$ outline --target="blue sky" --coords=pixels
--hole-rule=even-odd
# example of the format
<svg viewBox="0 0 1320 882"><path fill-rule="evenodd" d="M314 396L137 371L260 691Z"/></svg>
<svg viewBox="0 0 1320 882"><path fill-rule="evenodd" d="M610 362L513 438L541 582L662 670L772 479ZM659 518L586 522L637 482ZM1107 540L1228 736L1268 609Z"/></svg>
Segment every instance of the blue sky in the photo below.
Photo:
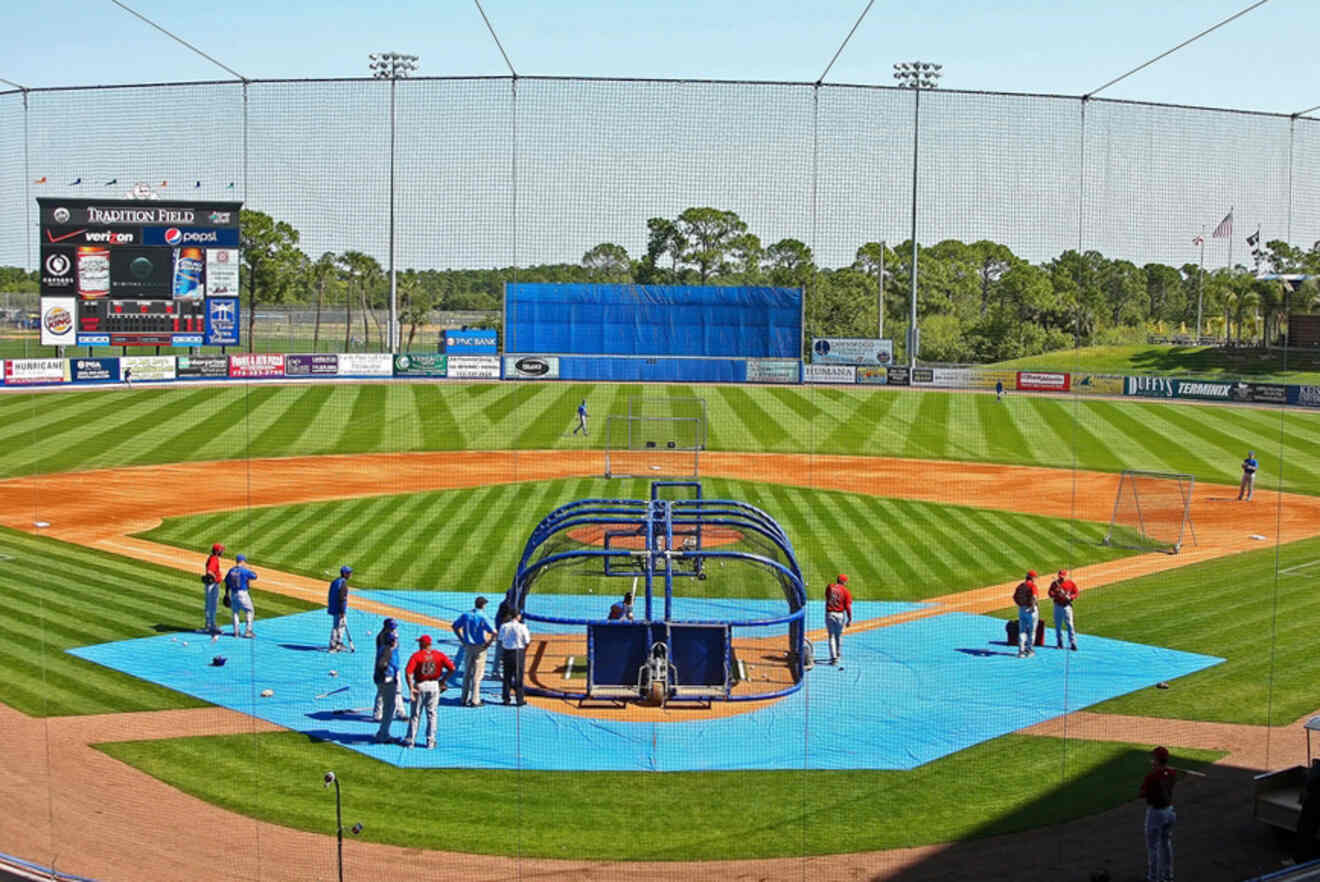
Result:
<svg viewBox="0 0 1320 882"><path fill-rule="evenodd" d="M893 62L917 57L946 64L945 87L1078 95L1089 91L1249 4L1247 0L1153 3L1124 0L917 3L877 0L827 79L835 83L890 84ZM566 0L539 3L487 0L483 4L519 74L815 81L866 4L860 0L762 0L756 3L712 3L701 0ZM250 78L365 76L367 52L390 49L421 55L423 74L434 76L504 75L508 71L471 0L400 0L391 4L234 1L200 7L150 0L135 0L128 4ZM1104 97L1290 113L1320 104L1320 61L1304 47L1320 33L1320 5L1308 0L1274 0L1104 93ZM0 77L32 87L225 78L226 74L106 0L44 0L40 3L10 3L0 18Z"/></svg>

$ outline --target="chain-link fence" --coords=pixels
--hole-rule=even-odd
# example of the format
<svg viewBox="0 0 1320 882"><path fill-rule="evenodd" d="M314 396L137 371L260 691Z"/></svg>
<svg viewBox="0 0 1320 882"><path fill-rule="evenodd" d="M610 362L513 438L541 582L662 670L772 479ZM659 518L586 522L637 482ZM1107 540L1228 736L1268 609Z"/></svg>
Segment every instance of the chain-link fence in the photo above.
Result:
<svg viewBox="0 0 1320 882"><path fill-rule="evenodd" d="M235 198L294 226L309 261L359 252L380 267L371 309L387 309L392 230L396 272L494 271L505 281L530 267L577 267L598 244L620 245L634 266L649 255L662 269L680 257L647 222L705 206L736 214L755 241L731 235L718 246L724 271L744 261L785 262L771 246L796 240L808 247L815 266L826 269L852 266L865 242L940 242L995 243L1034 265L1056 260L1070 249L1133 265L1197 266L1201 256L1194 238L1232 211L1234 234L1208 241L1205 270L1254 262L1243 239L1251 233L1305 248L1320 237L1320 130L1310 118L1068 97L935 90L916 94L890 87L766 83L535 78L420 78L407 80L257 81L0 92L0 203L0 264L35 269L41 256L33 202L36 196L121 196L138 181L168 198ZM486 280L472 292L432 287L438 308L498 309L499 285ZM921 316L947 313L955 281L917 271ZM887 273L888 297L906 299L910 260L901 249ZM99 119L95 138L68 137L71 124ZM307 291L284 295L310 304ZM891 303L891 322L904 314Z"/></svg>

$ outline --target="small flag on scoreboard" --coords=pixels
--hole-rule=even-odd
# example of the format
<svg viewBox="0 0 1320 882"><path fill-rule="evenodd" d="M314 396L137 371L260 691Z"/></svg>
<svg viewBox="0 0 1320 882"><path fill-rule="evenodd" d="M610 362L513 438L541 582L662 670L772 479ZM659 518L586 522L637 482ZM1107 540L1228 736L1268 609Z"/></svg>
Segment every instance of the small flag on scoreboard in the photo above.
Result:
<svg viewBox="0 0 1320 882"><path fill-rule="evenodd" d="M33 184L43 184L47 183L47 176L43 176L40 178L35 180Z"/></svg>
<svg viewBox="0 0 1320 882"><path fill-rule="evenodd" d="M1246 237L1246 243L1254 248L1259 242L1259 229L1257 232L1250 235Z"/></svg>
<svg viewBox="0 0 1320 882"><path fill-rule="evenodd" d="M1229 212L1212 233L1212 238L1231 238L1233 226L1233 210L1231 207Z"/></svg>
<svg viewBox="0 0 1320 882"><path fill-rule="evenodd" d="M1198 235L1193 238L1192 243L1199 246L1204 244L1204 236Z"/></svg>

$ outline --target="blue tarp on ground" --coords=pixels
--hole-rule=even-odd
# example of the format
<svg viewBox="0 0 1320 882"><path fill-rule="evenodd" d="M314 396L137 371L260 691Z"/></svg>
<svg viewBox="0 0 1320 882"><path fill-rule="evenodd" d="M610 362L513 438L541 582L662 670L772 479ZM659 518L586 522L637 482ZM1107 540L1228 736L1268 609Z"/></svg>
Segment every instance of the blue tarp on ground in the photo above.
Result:
<svg viewBox="0 0 1320 882"><path fill-rule="evenodd" d="M669 723L628 722L622 710L617 719L570 716L536 706L461 708L456 686L442 696L437 750L371 744L376 725L369 718L374 691L370 676L374 635L382 617L350 610L349 622L358 650L355 654L325 654L330 618L322 611L258 621L255 640L178 633L69 650L74 655L404 767L452 767L505 769L659 771L783 769L910 769L986 740L1128 692L1198 671L1222 659L1081 634L1079 652L1040 648L1034 658L1020 659L1004 642L1003 620L957 612L844 635L844 667L818 666L808 674L804 690L733 717ZM449 619L470 606L472 594L431 595L423 607L428 613ZM400 633L408 651L423 628L403 622ZM482 688L487 701L499 702L499 683L488 679ZM431 634L452 654L452 634L431 628ZM599 597L573 598L583 611L599 609ZM224 667L208 666L216 653L230 658ZM750 610L759 602L717 601ZM369 592L404 602L403 592ZM820 614L814 608L810 626L819 628ZM405 723L394 723L394 734L403 734ZM258 697L268 687L273 697Z"/></svg>

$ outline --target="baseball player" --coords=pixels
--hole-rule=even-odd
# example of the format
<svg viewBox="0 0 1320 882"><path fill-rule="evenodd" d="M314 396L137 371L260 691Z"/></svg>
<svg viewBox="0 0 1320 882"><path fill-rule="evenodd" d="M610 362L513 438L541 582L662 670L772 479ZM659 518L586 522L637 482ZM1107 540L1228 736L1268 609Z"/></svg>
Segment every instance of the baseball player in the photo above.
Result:
<svg viewBox="0 0 1320 882"><path fill-rule="evenodd" d="M829 647L831 665L837 665L841 660L841 640L844 629L852 623L852 596L846 585L849 578L844 574L839 574L834 582L827 587L825 593L825 616Z"/></svg>
<svg viewBox="0 0 1320 882"><path fill-rule="evenodd" d="M617 621L626 620L630 621L634 619L634 594L630 591L623 595L621 600L611 605L607 615L608 620Z"/></svg>
<svg viewBox="0 0 1320 882"><path fill-rule="evenodd" d="M1158 746L1152 752L1152 770L1144 778L1139 789L1139 796L1145 799L1147 806L1145 821L1145 838L1147 849L1147 879L1162 882L1174 880L1173 853L1173 833L1176 817L1172 803L1174 785L1177 779L1177 771L1168 766L1169 752L1164 746Z"/></svg>
<svg viewBox="0 0 1320 882"><path fill-rule="evenodd" d="M1254 456L1254 451L1249 451L1241 466L1242 470L1238 501L1251 501L1253 495L1255 478L1259 465Z"/></svg>
<svg viewBox="0 0 1320 882"><path fill-rule="evenodd" d="M224 550L223 544L216 543L211 547L211 552L206 561L202 581L204 585L205 605L205 618L204 631L214 636L220 633L216 621L217 610L222 578L220 562L220 557Z"/></svg>
<svg viewBox="0 0 1320 882"><path fill-rule="evenodd" d="M1035 581L1037 574L1034 570L1029 570L1024 580L1013 591L1013 600L1019 609L1018 658L1034 656L1034 636L1038 611L1037 602L1039 594Z"/></svg>
<svg viewBox="0 0 1320 882"><path fill-rule="evenodd" d="M235 564L225 575L226 590L230 599L233 617L234 638L240 637L240 611L246 612L246 631L241 635L245 638L254 638L253 626L254 608L249 592L249 584L258 578L254 571L245 566L246 556L240 553L235 558Z"/></svg>
<svg viewBox="0 0 1320 882"><path fill-rule="evenodd" d="M412 707L404 747L414 748L420 718L424 705L427 716L426 745L429 750L436 746L437 715L439 693L447 687L447 679L455 670L453 663L444 653L431 648L432 638L425 634L416 639L420 647L409 659L404 674L412 699Z"/></svg>
<svg viewBox="0 0 1320 882"><path fill-rule="evenodd" d="M394 741L390 734L391 724L401 703L399 685L400 666L397 629L387 626L382 628L376 642L377 651L373 674L373 681L377 688L375 703L377 713L374 718L381 723L374 737L375 743L390 743ZM387 623L394 620L386 619Z"/></svg>
<svg viewBox="0 0 1320 882"><path fill-rule="evenodd" d="M332 653L341 652L346 648L344 641L349 590L348 581L353 571L352 567L345 565L340 567L340 577L330 583L327 600L327 611L331 618L332 622L328 651Z"/></svg>
<svg viewBox="0 0 1320 882"><path fill-rule="evenodd" d="M1065 626L1068 633L1070 650L1077 651L1077 646L1074 625L1074 606L1079 590L1066 569L1061 569L1049 587L1048 594L1054 603L1054 626L1056 634L1056 648L1063 649L1062 630Z"/></svg>
<svg viewBox="0 0 1320 882"><path fill-rule="evenodd" d="M395 686L392 699L393 715L396 720L407 720L409 715L405 705L404 695L405 690L400 688L402 673L397 654L398 637L397 632L398 624L394 618L386 618L381 629L376 636L376 667L373 672L373 679L377 684L377 693L373 708L373 720L379 723L386 714L386 703L377 676L383 678L386 674L380 667L382 659L382 650L386 650L384 657L395 669L393 674Z"/></svg>
<svg viewBox="0 0 1320 882"><path fill-rule="evenodd" d="M589 434L587 427L588 413L585 399L582 399L576 411L578 422L577 427L573 430L572 434L576 435L580 430L584 436Z"/></svg>

